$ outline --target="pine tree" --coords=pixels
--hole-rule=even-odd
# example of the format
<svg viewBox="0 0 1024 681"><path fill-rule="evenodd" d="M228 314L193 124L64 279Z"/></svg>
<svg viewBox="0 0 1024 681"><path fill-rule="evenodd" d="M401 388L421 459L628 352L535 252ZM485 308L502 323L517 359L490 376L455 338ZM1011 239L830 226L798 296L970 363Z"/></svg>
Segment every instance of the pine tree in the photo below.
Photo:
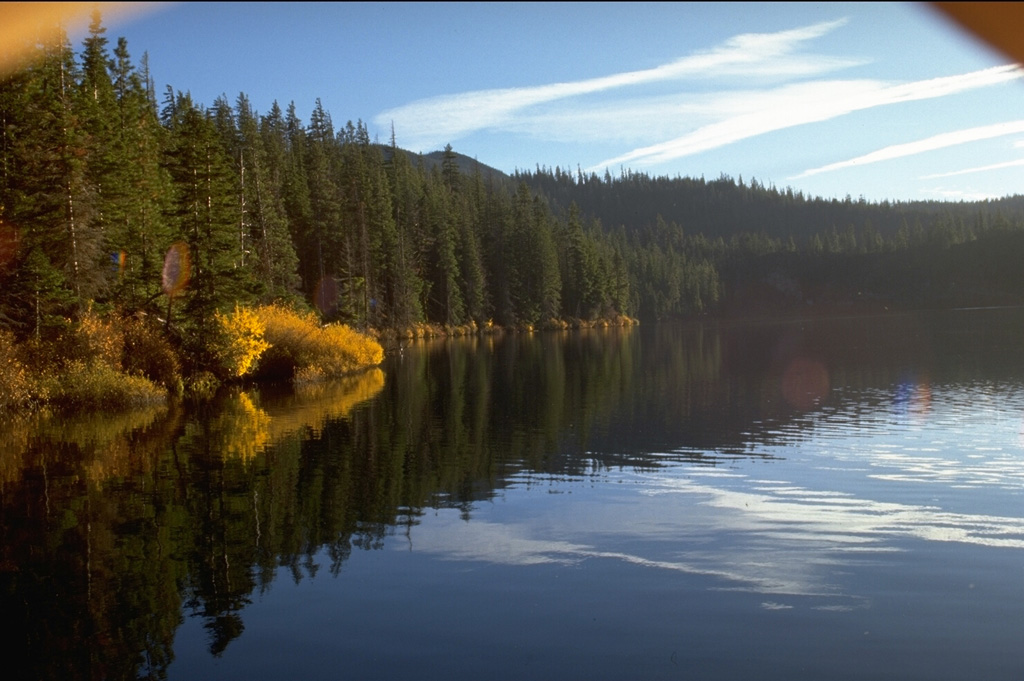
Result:
<svg viewBox="0 0 1024 681"><path fill-rule="evenodd" d="M88 148L87 137L80 120L76 97L79 76L73 54L65 36L59 32L55 40L39 46L34 60L25 70L4 80L0 102L3 107L3 172L0 217L6 224L18 226L17 250L5 267L5 286L14 289L25 283L20 278L35 278L35 285L66 288L70 298L57 290L39 290L34 300L70 300L77 307L89 300L102 286L100 231L92 229L94 194L89 182L86 164ZM3 312L8 324L24 333L38 328L36 310L11 299ZM34 277L33 272L54 267L61 276ZM73 310L65 308L60 313L71 314ZM31 253L37 266L27 260Z"/></svg>
<svg viewBox="0 0 1024 681"><path fill-rule="evenodd" d="M385 166L389 185L395 230L394 241L384 245L391 253L385 257L388 267L384 286L392 325L403 328L423 320L423 308L420 300L425 286L420 274L421 268L414 246L417 227L420 222L419 208L422 194L421 185L413 177L414 171L405 152L399 150L392 134L389 158Z"/></svg>
<svg viewBox="0 0 1024 681"><path fill-rule="evenodd" d="M425 261L427 265L428 279L431 285L428 312L428 319L449 325L463 324L465 318L465 310L460 287L461 275L456 250L458 229L455 223L457 218L452 209L452 197L440 173L435 169L425 176L422 213L430 236Z"/></svg>
<svg viewBox="0 0 1024 681"><path fill-rule="evenodd" d="M161 291L160 280L163 257L172 240L165 216L169 178L161 165L164 130L160 125L145 73L140 73L132 63L125 39L120 37L114 52L111 83L115 100L115 119L111 144L113 164L103 188L107 252L117 256L116 281L113 288L115 301L129 310L140 309L153 302Z"/></svg>
<svg viewBox="0 0 1024 681"><path fill-rule="evenodd" d="M480 225L481 243L486 267L489 299L495 321L502 326L510 326L516 323L516 312L513 300L513 287L517 274L517 269L511 256L513 252L512 211L512 203L503 186L492 186L488 187L480 213Z"/></svg>
<svg viewBox="0 0 1024 681"><path fill-rule="evenodd" d="M308 180L306 174L307 145L305 128L296 113L294 101L288 107L284 123L286 148L281 180L282 197L292 243L296 246L302 290L308 299L313 299L322 275L315 242L312 238L312 210Z"/></svg>
<svg viewBox="0 0 1024 681"><path fill-rule="evenodd" d="M237 236L237 211L231 165L225 153L215 125L202 109L193 104L190 97L179 93L175 107L178 122L171 129L166 165L172 179L173 198L169 216L180 240L188 246L191 274L185 301L186 342L198 366L210 366L213 362L210 350L215 331L215 312L227 309L236 302L249 303L253 298L254 283L240 264L243 256Z"/></svg>
<svg viewBox="0 0 1024 681"><path fill-rule="evenodd" d="M365 143L360 149L365 158L364 202L366 219L363 226L363 236L366 240L365 257L363 263L369 305L365 320L369 325L378 327L392 323L395 316L394 303L395 281L401 276L398 272L398 230L396 225L388 176L380 150Z"/></svg>
<svg viewBox="0 0 1024 681"><path fill-rule="evenodd" d="M562 283L558 260L558 256L546 206L539 197L534 197L534 229L532 241L536 256L535 283L535 295L539 301L540 318L545 321L559 318L561 314L561 293Z"/></svg>
<svg viewBox="0 0 1024 681"><path fill-rule="evenodd" d="M275 101L269 114L258 122L244 95L240 95L236 105L242 144L242 161L244 166L247 158L250 169L249 180L245 185L249 197L248 205L252 206L252 225L256 256L255 267L258 278L265 283L264 300L269 301L293 301L299 294L301 283L298 273L298 259L289 233L284 202L284 180L287 163L287 142L286 131L280 108Z"/></svg>
<svg viewBox="0 0 1024 681"><path fill-rule="evenodd" d="M115 141L117 107L109 70L111 63L100 15L94 11L87 38L83 42L81 81L76 94L75 105L78 111L79 126L85 135L85 178L91 194L92 222L90 228L98 233L99 257L106 258L110 256L110 220L116 212L116 188L119 163ZM102 278L93 294L104 296L115 282L117 259L108 259L101 270Z"/></svg>
<svg viewBox="0 0 1024 681"><path fill-rule="evenodd" d="M479 324L484 324L489 316L489 306L487 296L487 275L485 266L482 240L479 235L481 231L481 213L485 192L478 168L469 182L470 191L459 195L460 202L457 208L458 212L463 216L459 223L457 247L457 257L462 275L461 287L467 318Z"/></svg>
<svg viewBox="0 0 1024 681"><path fill-rule="evenodd" d="M593 244L584 231L578 205L574 202L570 205L568 219L560 235L562 259L562 268L564 272L562 299L565 312L572 317L591 320L596 312L597 300L596 290L597 276Z"/></svg>
<svg viewBox="0 0 1024 681"><path fill-rule="evenodd" d="M338 264L338 277L342 285L341 296L344 301L344 316L350 323L365 324L370 317L371 301L377 294L376 274L374 270L374 255L380 256L380 231L387 228L380 220L390 220L390 208L374 199L372 185L379 179L375 177L373 154L370 149L368 134L362 124L354 125L350 120L337 136L337 155L333 173L337 179L341 202L340 222L336 228L339 237L337 244L340 248Z"/></svg>
<svg viewBox="0 0 1024 681"><path fill-rule="evenodd" d="M341 194L335 179L336 162L334 158L336 147L332 122L318 100L313 112L305 141L305 177L308 183L309 209L309 221L301 238L300 261L304 263L303 278L306 290L312 292L320 313L329 318L349 318L353 317L352 302L358 284L347 275L351 270L342 266L351 254L351 246L341 228ZM344 277L345 291L339 291L339 280Z"/></svg>

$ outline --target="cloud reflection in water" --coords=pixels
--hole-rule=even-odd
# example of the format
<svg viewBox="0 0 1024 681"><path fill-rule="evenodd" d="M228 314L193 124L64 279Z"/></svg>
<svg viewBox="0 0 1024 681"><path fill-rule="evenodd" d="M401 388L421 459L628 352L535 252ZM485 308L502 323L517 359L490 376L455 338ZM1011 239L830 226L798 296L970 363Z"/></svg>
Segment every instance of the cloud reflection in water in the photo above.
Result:
<svg viewBox="0 0 1024 681"><path fill-rule="evenodd" d="M414 548L455 560L517 565L560 564L576 568L591 560L614 560L634 566L721 579L718 589L749 591L773 596L760 604L764 610L787 609L787 597L816 597L807 607L836 611L865 607L871 598L848 575L897 553L918 560L914 553L957 544L971 551L1024 549L1024 522L1010 502L1024 490L1024 457L1019 444L1021 398L999 386L943 386L901 386L884 400L877 394L818 411L795 432L751 433L750 456L682 450L666 455L665 465L642 471L617 470L586 478L550 480L553 493L537 499L542 486L530 476L506 489L498 511L481 508L468 524L442 512L417 529Z"/></svg>

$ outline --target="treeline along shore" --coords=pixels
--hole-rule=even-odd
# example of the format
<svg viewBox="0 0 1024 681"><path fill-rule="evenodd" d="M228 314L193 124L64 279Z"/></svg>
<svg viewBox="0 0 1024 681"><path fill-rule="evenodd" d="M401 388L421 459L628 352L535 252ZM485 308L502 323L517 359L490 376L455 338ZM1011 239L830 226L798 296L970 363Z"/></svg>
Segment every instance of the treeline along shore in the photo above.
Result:
<svg viewBox="0 0 1024 681"><path fill-rule="evenodd" d="M361 121L336 126L318 100L307 123L298 118L294 103L258 113L244 94L203 105L173 86L156 93L145 56L134 60L123 37L111 43L98 13L77 49L65 37L33 46L34 57L0 79L0 411L36 405L113 408L166 399L169 394L205 394L226 381L260 379L310 381L360 370L381 362L384 344L407 337L606 326L713 315L781 314L1024 303L1024 197L976 203L875 203L807 197L750 180L654 177L625 170L602 176L558 168L503 174L450 148L422 156L401 150L394 130L388 143L373 140Z"/></svg>

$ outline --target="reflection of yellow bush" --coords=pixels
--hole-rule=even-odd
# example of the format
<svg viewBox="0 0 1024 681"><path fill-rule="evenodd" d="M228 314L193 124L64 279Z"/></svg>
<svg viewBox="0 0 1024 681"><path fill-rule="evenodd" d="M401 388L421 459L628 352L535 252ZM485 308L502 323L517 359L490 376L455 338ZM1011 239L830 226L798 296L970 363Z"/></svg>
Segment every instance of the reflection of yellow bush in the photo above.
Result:
<svg viewBox="0 0 1024 681"><path fill-rule="evenodd" d="M271 443L277 443L301 429L310 429L315 435L320 432L327 421L347 417L356 406L375 397L384 388L384 374L378 367L341 379L300 385L292 395L263 401L263 405L271 417L270 430Z"/></svg>
<svg viewBox="0 0 1024 681"><path fill-rule="evenodd" d="M267 361L287 364L293 369L295 378L299 382L344 376L379 364L383 358L383 349L377 341L344 325L338 324L320 326L314 313L301 313L278 306L265 306L256 311L265 328L264 337L273 349L266 354Z"/></svg>
<svg viewBox="0 0 1024 681"><path fill-rule="evenodd" d="M297 432L308 430L318 435L329 420L347 417L356 406L375 397L384 387L384 374L379 368L374 368L346 378L303 385L286 397L260 399L258 393L236 392L225 401L213 421L204 427L188 426L185 437L202 438L204 447L225 457L249 462L269 446L280 442ZM146 431L166 417L167 407L163 404L139 410L129 410L115 413L68 416L45 411L5 418L0 425L0 486L18 481L35 457L30 453L61 443L71 443L81 458L85 475L90 482L99 485L113 478L129 475L139 467L152 465L140 457L139 443L134 434ZM153 450L163 450L159 431L153 441Z"/></svg>
<svg viewBox="0 0 1024 681"><path fill-rule="evenodd" d="M62 415L58 416L47 413L38 418L36 427L37 437L42 437L49 441L73 443L82 450L102 452L114 442L127 436L134 432L148 428L167 413L167 404L156 404L141 408L110 413L96 414Z"/></svg>
<svg viewBox="0 0 1024 681"><path fill-rule="evenodd" d="M32 464L25 459L30 450L45 450L55 444L72 443L87 467L86 474L90 481L100 483L110 478L130 474L133 466L146 463L136 460L139 455L137 444L133 439L132 434L150 427L168 412L165 405L154 405L146 408L110 413L70 416L45 410L28 414L19 414L4 420L0 430L0 483L12 482L21 478L23 469Z"/></svg>
<svg viewBox="0 0 1024 681"><path fill-rule="evenodd" d="M9 418L0 419L0 491L2 486L16 481L22 477L22 472L27 465L25 458L34 429L34 420L31 416L17 414Z"/></svg>
<svg viewBox="0 0 1024 681"><path fill-rule="evenodd" d="M265 448L269 441L269 427L271 420L267 413L255 405L250 396L245 392L239 392L226 403L214 427L214 431L221 433L224 439L222 450L225 458L238 458L245 462L253 460L257 454Z"/></svg>
<svg viewBox="0 0 1024 681"><path fill-rule="evenodd" d="M375 368L347 378L304 385L287 397L262 399L258 394L241 391L234 394L222 405L220 412L203 437L215 439L215 448L226 458L237 458L244 462L251 461L268 446L279 443L294 433L306 429L318 434L328 420L346 417L356 405L372 398L382 390L384 383L384 372Z"/></svg>

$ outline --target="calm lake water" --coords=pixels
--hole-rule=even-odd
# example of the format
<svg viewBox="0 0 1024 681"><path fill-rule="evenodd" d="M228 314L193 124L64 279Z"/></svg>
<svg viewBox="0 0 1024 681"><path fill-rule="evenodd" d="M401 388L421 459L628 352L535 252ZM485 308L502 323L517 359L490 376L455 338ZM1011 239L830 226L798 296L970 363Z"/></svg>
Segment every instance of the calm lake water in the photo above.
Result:
<svg viewBox="0 0 1024 681"><path fill-rule="evenodd" d="M0 424L0 615L8 627L2 646L4 679L700 679L1021 679L1024 661L1024 310L964 310L953 312L770 322L721 322L438 342L395 349L381 369L341 383L295 391L235 390L213 404L92 418L37 417Z"/></svg>

